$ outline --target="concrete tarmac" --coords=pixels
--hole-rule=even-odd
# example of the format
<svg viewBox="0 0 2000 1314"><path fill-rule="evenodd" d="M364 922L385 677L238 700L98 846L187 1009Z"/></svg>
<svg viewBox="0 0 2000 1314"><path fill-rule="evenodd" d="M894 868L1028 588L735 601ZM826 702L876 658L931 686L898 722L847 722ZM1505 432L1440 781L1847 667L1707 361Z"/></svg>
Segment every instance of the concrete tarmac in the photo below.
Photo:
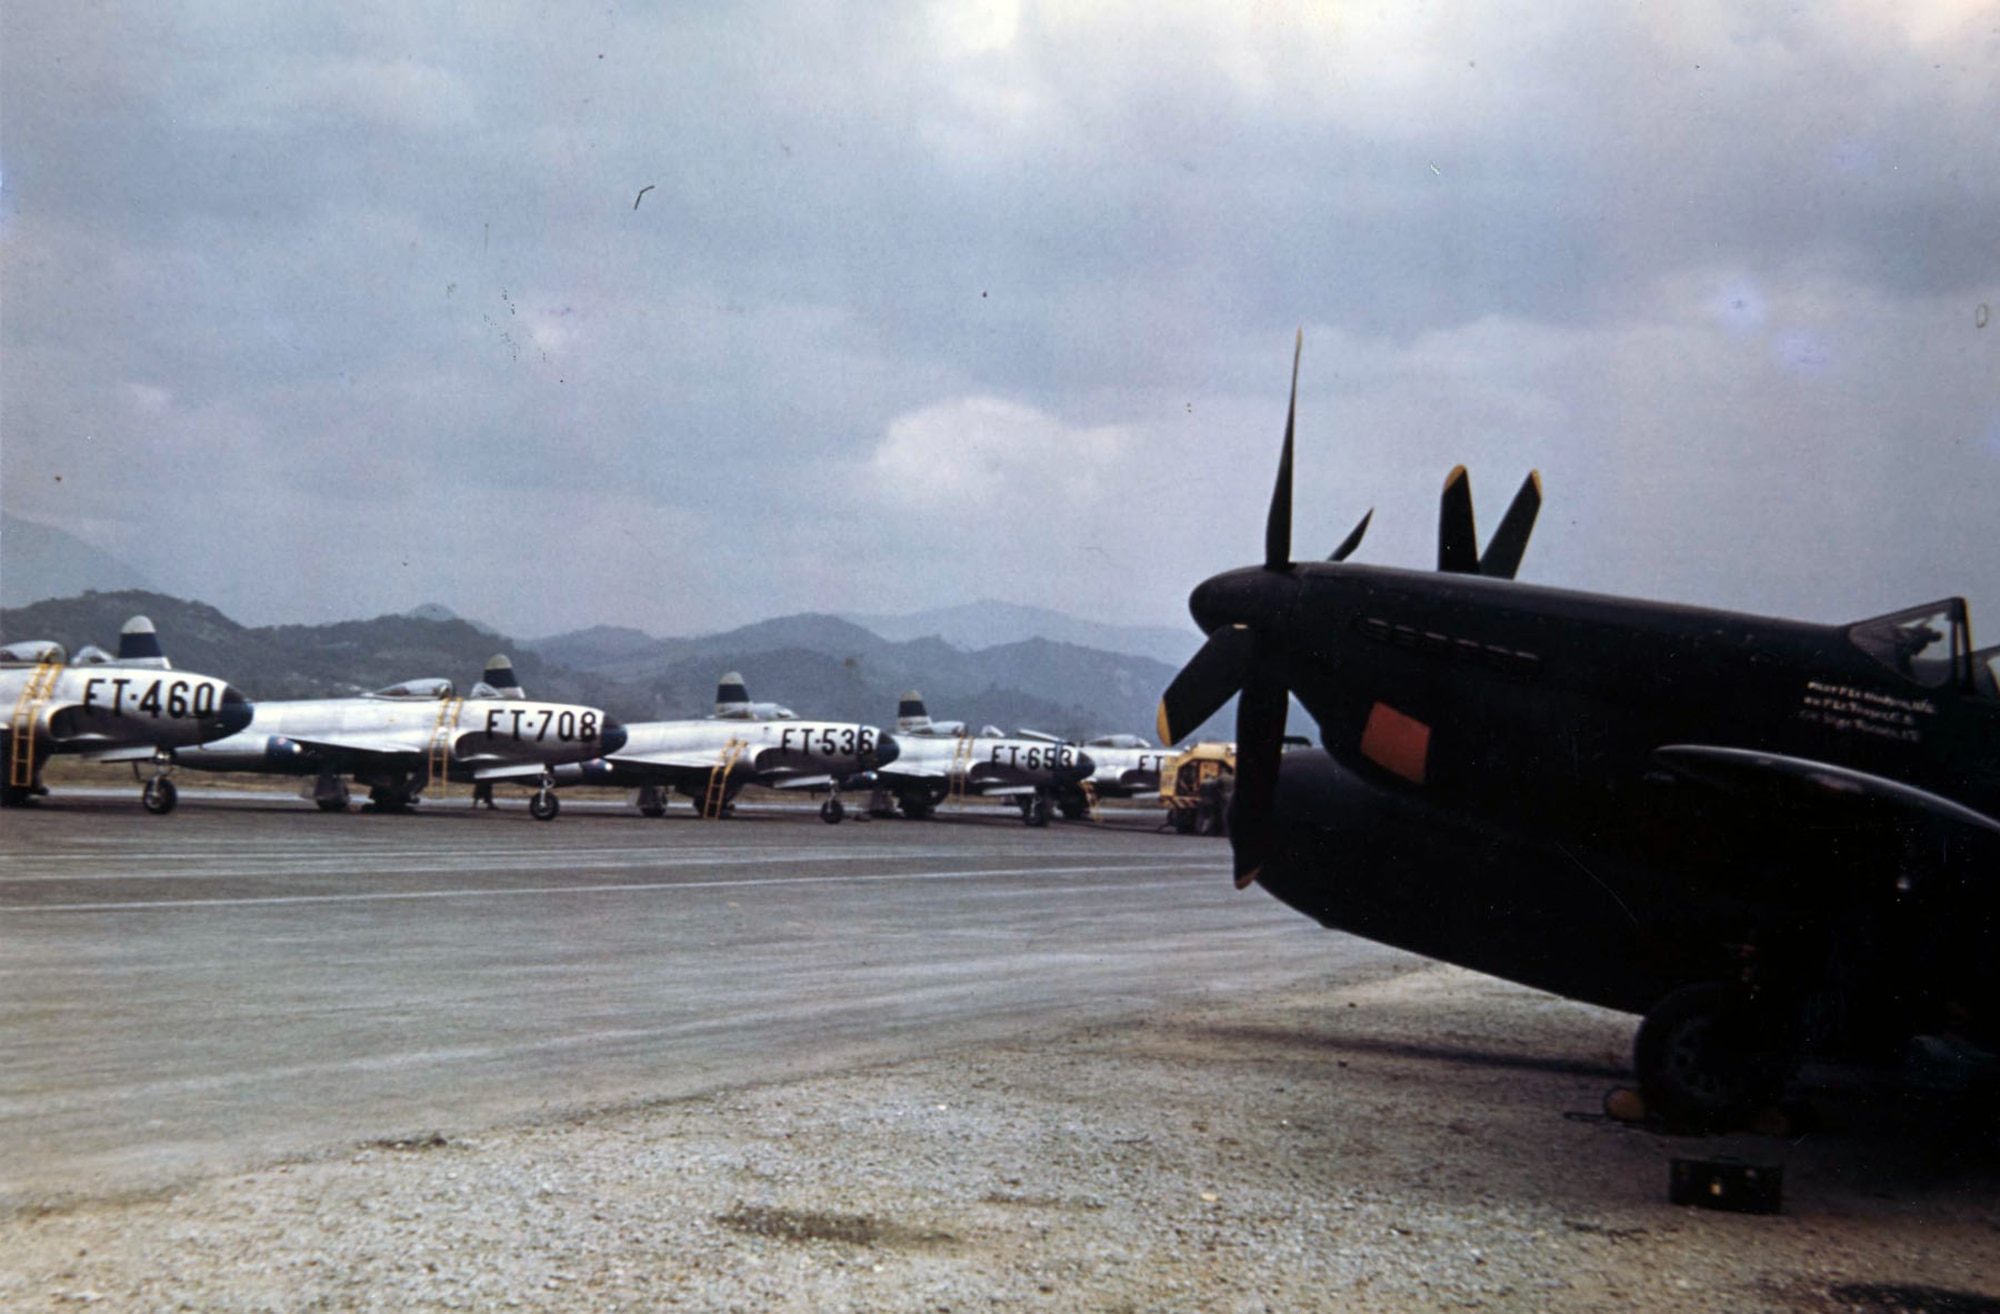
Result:
<svg viewBox="0 0 2000 1314"><path fill-rule="evenodd" d="M931 822L877 821L826 827L807 806L772 805L720 823L569 805L554 823L532 822L518 798L489 813L447 803L406 816L325 815L284 796L188 793L175 815L150 817L126 791L63 792L33 808L0 813L0 1207L136 1190L372 1138L474 1127L833 1071L1140 1013L1168 999L1268 990L1331 974L1386 975L1416 960L1322 930L1264 895L1231 888L1225 844L1155 832L1151 813L1032 831L989 803Z"/></svg>

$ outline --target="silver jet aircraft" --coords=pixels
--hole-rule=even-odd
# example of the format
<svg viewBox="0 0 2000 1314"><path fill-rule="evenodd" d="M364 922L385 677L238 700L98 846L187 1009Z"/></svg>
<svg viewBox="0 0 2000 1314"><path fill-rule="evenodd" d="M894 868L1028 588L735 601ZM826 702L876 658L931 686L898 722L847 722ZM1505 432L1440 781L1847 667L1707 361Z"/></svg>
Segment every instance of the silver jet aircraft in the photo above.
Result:
<svg viewBox="0 0 2000 1314"><path fill-rule="evenodd" d="M874 772L875 789L894 797L896 807L907 819L929 818L941 802L970 795L1013 800L1028 826L1047 826L1054 800L1090 777L1096 767L1091 757L1076 746L1043 738L1008 736L993 726L984 727L975 736L960 722L931 721L919 692L912 690L899 699L897 734L903 749L895 763Z"/></svg>
<svg viewBox="0 0 2000 1314"><path fill-rule="evenodd" d="M637 788L639 810L649 817L664 814L670 790L692 799L704 818L720 817L745 785L829 793L819 812L829 824L839 824L846 812L838 793L848 779L895 761L900 751L897 740L876 728L855 723L805 720L778 704L751 702L740 674L731 671L719 681L715 713L708 718L631 724L623 748L559 771L559 782Z"/></svg>
<svg viewBox="0 0 2000 1314"><path fill-rule="evenodd" d="M53 754L74 754L94 762L152 763L155 770L142 789L142 801L149 813L166 814L177 805L177 789L167 775L174 750L237 733L252 721L253 704L221 679L173 670L161 652L154 626L142 615L125 624L116 657L88 645L70 662L61 646L48 640L17 643L0 649L0 695L12 708L7 744L7 777L0 791L0 806L22 806L45 792L40 773Z"/></svg>
<svg viewBox="0 0 2000 1314"><path fill-rule="evenodd" d="M1092 814L1096 800L1105 798L1126 799L1159 793L1163 763L1173 752L1156 748L1143 737L1127 734L1109 734L1081 740L1078 746L1087 751L1096 769L1087 779L1055 792L1054 801L1064 819L1077 820ZM1023 737L1058 742L1055 737L1024 729L1017 733Z"/></svg>
<svg viewBox="0 0 2000 1314"><path fill-rule="evenodd" d="M553 820L560 806L554 790L555 768L623 747L627 731L599 708L529 700L482 681L461 698L449 680L423 678L353 697L262 702L249 728L222 741L176 752L176 761L197 769L315 777L304 792L324 811L345 811L350 803L346 776L369 788L374 811L401 812L418 803L425 788L440 779L482 785L505 781L536 788L529 810L537 820ZM511 666L496 658L487 668L491 677L502 664L511 683Z"/></svg>

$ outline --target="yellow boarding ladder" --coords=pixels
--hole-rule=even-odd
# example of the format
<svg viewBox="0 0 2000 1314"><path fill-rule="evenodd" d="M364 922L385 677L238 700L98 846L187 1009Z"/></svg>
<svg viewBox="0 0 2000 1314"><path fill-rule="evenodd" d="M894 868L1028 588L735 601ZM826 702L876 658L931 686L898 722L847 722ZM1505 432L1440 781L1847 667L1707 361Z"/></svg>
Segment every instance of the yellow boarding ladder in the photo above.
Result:
<svg viewBox="0 0 2000 1314"><path fill-rule="evenodd" d="M956 740L952 762L948 775L948 791L951 803L962 805L965 799L970 767L972 763L974 737L968 733L959 736Z"/></svg>
<svg viewBox="0 0 2000 1314"><path fill-rule="evenodd" d="M734 765L739 761L748 745L747 741L733 738L728 740L711 773L701 812L702 818L711 820L719 818L726 801L728 777Z"/></svg>
<svg viewBox="0 0 2000 1314"><path fill-rule="evenodd" d="M9 748L9 787L28 788L34 784L33 745L35 719L40 706L50 697L64 665L59 658L48 657L39 662L25 683L11 717Z"/></svg>
<svg viewBox="0 0 2000 1314"><path fill-rule="evenodd" d="M429 746L427 765L427 784L436 787L433 797L443 798L448 789L448 773L452 740L465 700L457 697L447 697L440 700L439 712Z"/></svg>

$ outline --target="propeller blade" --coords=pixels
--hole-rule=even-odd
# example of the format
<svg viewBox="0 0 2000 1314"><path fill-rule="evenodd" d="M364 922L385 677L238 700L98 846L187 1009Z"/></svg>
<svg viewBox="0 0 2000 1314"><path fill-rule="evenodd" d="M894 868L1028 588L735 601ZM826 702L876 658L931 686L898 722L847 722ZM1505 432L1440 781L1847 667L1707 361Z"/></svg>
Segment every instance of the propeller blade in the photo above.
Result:
<svg viewBox="0 0 2000 1314"><path fill-rule="evenodd" d="M1372 519L1372 507L1349 534L1327 559L1331 562L1342 562L1358 548Z"/></svg>
<svg viewBox="0 0 2000 1314"><path fill-rule="evenodd" d="M1238 705L1236 771L1233 801L1229 821L1236 885L1240 890L1255 881L1269 855L1271 823L1289 699L1285 685L1265 671L1258 671L1245 687Z"/></svg>
<svg viewBox="0 0 2000 1314"><path fill-rule="evenodd" d="M1290 399L1280 466L1267 519L1265 569L1270 570L1289 570L1291 562L1291 539L1294 433L1299 362L1302 349L1302 328L1295 339L1295 354Z"/></svg>
<svg viewBox="0 0 2000 1314"><path fill-rule="evenodd" d="M1254 674L1257 656L1257 642L1253 632L1239 625L1217 630L1171 682L1160 701L1156 728L1163 747L1176 743L1213 715L1227 700L1245 686Z"/></svg>
<svg viewBox="0 0 2000 1314"><path fill-rule="evenodd" d="M1437 568L1440 572L1473 574L1479 572L1479 556L1469 476L1464 465L1454 467L1447 478L1441 498L1439 527Z"/></svg>
<svg viewBox="0 0 2000 1314"><path fill-rule="evenodd" d="M1511 579L1515 577L1529 541L1542 501L1542 490L1538 471L1531 471L1516 495L1500 525L1479 562L1479 573L1488 577Z"/></svg>

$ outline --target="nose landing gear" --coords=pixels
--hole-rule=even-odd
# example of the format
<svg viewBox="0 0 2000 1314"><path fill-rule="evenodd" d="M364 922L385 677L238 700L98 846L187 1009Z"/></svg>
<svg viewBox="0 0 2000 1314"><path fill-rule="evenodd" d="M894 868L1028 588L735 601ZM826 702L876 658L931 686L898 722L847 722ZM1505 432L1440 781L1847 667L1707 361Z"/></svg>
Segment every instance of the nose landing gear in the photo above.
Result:
<svg viewBox="0 0 2000 1314"><path fill-rule="evenodd" d="M171 757L162 749L152 760L155 774L144 782L141 798L144 807L150 814L165 815L175 810L178 800L177 788L167 776L173 764ZM139 773L136 762L134 768L135 776Z"/></svg>
<svg viewBox="0 0 2000 1314"><path fill-rule="evenodd" d="M559 799L555 791L555 782L552 772L545 772L537 792L530 801L529 810L531 817L539 821L552 821L557 815L560 808Z"/></svg>

